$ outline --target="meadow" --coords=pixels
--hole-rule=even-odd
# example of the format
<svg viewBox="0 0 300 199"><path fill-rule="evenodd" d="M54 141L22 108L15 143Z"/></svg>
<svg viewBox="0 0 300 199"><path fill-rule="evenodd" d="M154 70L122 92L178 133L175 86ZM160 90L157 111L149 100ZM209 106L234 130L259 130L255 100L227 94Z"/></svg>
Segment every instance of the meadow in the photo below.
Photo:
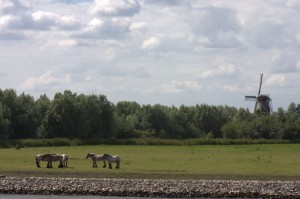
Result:
<svg viewBox="0 0 300 199"><path fill-rule="evenodd" d="M211 145L169 146L125 145L105 145L83 146L32 147L20 148L4 148L0 149L0 175L11 176L39 176L68 177L117 178L143 178L166 179L225 179L248 180L300 180L300 144L254 144L252 145ZM57 168L58 162L53 163L54 168L50 169L46 167L46 162L41 162L41 168L37 168L35 162L35 156L40 153L66 153L69 157L69 161L68 168ZM108 153L112 155L118 154L121 158L121 169L115 169L113 164L113 169L103 168L103 162L98 162L98 168L92 168L92 163L91 159L85 159L87 152L92 152L100 154L104 153Z"/></svg>

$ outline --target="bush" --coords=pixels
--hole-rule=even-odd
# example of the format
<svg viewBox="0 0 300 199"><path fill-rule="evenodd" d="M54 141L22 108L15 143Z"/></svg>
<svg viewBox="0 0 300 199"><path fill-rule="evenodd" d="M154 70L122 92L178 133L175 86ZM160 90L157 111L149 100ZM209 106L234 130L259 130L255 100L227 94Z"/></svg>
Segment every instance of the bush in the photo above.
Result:
<svg viewBox="0 0 300 199"><path fill-rule="evenodd" d="M175 139L171 139L149 138L141 138L119 139L85 139L87 140L60 138L56 138L52 139L32 139L10 140L0 140L0 148L9 148L16 147L14 148L33 147L60 146L69 146L92 145L171 145L224 145L259 144L279 144L296 143L300 143L300 140L295 141L295 140L292 141L280 139L224 139L220 138L216 139L201 138L189 139L181 139L183 140Z"/></svg>

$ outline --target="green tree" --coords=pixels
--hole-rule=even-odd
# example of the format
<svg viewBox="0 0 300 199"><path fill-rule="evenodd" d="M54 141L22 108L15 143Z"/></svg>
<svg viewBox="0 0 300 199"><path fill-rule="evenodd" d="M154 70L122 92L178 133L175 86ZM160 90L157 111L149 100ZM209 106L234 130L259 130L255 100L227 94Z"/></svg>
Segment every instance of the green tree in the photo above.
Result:
<svg viewBox="0 0 300 199"><path fill-rule="evenodd" d="M10 137L9 130L10 123L9 120L7 120L4 116L4 110L1 100L0 103L0 139L8 139Z"/></svg>
<svg viewBox="0 0 300 199"><path fill-rule="evenodd" d="M114 111L113 104L107 100L107 98L103 95L89 95L91 96L87 96L87 104L86 108L88 124L90 131L88 135L88 137L92 137L105 138L114 137L114 127L115 123L114 116Z"/></svg>
<svg viewBox="0 0 300 199"><path fill-rule="evenodd" d="M40 138L45 138L46 136L45 128L44 125L44 121L45 119L50 106L50 99L44 94L45 95L41 95L35 102L34 109L35 111L35 115L37 123L38 128L37 131L37 137Z"/></svg>
<svg viewBox="0 0 300 199"><path fill-rule="evenodd" d="M168 115L167 108L166 106L158 105L160 104L155 104L155 105L147 110L149 111L148 114L149 114L148 121L151 125L151 129L155 129L154 130L156 134L156 137L166 138L167 137L171 137L172 133L171 123L170 119Z"/></svg>
<svg viewBox="0 0 300 199"><path fill-rule="evenodd" d="M9 138L15 139L24 138L32 138L36 137L37 124L35 115L34 114L34 98L31 96L23 93L18 97L14 89L7 89L1 92L2 110L2 114L5 119L8 120L9 124L8 130Z"/></svg>
<svg viewBox="0 0 300 199"><path fill-rule="evenodd" d="M58 92L54 97L50 104L48 112L46 116L44 125L47 133L47 137L57 137L74 138L78 138L79 136L80 129L77 128L80 121L80 112L76 109L75 102L77 94L70 91L66 90L63 94Z"/></svg>

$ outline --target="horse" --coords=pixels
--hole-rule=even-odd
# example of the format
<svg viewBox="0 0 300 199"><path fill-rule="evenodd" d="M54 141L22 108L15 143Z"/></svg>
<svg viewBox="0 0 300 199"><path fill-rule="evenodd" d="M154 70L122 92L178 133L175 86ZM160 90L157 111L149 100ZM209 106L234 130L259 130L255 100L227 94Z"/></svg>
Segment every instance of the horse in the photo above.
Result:
<svg viewBox="0 0 300 199"><path fill-rule="evenodd" d="M109 164L109 168L112 169L112 167L111 163L115 162L116 164L116 168L119 169L120 167L120 163L121 159L118 155L112 156L108 154L104 154L103 156L104 164L106 160L107 160ZM104 166L105 169L106 165L106 163Z"/></svg>
<svg viewBox="0 0 300 199"><path fill-rule="evenodd" d="M87 160L89 157L91 158L93 162L93 166L91 167L96 168L97 168L97 163L95 162L99 161L103 161L104 165L103 168L105 168L106 164L105 165L105 160L103 159L103 155L101 154L102 155L98 155L94 153L88 153L86 157Z"/></svg>
<svg viewBox="0 0 300 199"><path fill-rule="evenodd" d="M67 166L68 158L68 156L64 154L63 155L57 154L38 154L36 157L36 163L37 167L40 167L40 161L47 161L47 168L53 168L52 163L52 162L59 161L60 163L58 167L61 168L63 168Z"/></svg>

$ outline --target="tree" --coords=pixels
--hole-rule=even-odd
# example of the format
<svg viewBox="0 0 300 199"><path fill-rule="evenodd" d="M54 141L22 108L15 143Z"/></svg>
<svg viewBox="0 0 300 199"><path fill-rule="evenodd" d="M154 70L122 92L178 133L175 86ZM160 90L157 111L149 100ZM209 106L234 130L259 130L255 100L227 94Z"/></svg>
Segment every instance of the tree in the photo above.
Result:
<svg viewBox="0 0 300 199"><path fill-rule="evenodd" d="M80 131L83 129L78 128L80 123L80 117L81 115L79 111L75 106L75 102L77 94L67 90L63 93L57 93L52 101L51 101L49 109L46 117L44 126L47 133L47 137L55 137L76 138L80 138Z"/></svg>
<svg viewBox="0 0 300 199"><path fill-rule="evenodd" d="M88 125L90 129L88 136L88 137L92 137L105 138L114 137L114 123L115 125L114 116L114 111L112 103L108 101L106 97L103 95L95 96L97 95L89 95L91 96L87 96L87 104L86 109L88 121Z"/></svg>
<svg viewBox="0 0 300 199"><path fill-rule="evenodd" d="M34 106L35 115L37 123L38 128L37 131L37 137L40 138L45 138L46 136L45 128L44 126L44 122L45 118L50 106L50 100L45 94L43 95L42 95L35 101Z"/></svg>
<svg viewBox="0 0 300 199"><path fill-rule="evenodd" d="M166 138L167 137L171 137L172 132L171 131L171 123L167 113L167 108L168 107L157 104L154 105L154 106L146 110L150 111L147 113L149 114L148 121L151 125L151 129L155 129L154 130L156 134L156 137Z"/></svg>
<svg viewBox="0 0 300 199"><path fill-rule="evenodd" d="M10 123L9 120L4 117L4 110L1 100L0 102L0 139L8 139L10 137L9 130Z"/></svg>
<svg viewBox="0 0 300 199"><path fill-rule="evenodd" d="M196 109L194 118L194 122L197 128L201 131L206 133L211 132L215 138L219 138L222 137L221 127L228 122L231 119L229 115L227 115L225 109L224 109L220 106L218 107L214 106L202 105L196 105Z"/></svg>
<svg viewBox="0 0 300 199"><path fill-rule="evenodd" d="M140 111L141 107L137 102L121 101L116 104L116 108L115 110L117 115L120 116L124 115L126 116L130 115L134 115L138 112Z"/></svg>

